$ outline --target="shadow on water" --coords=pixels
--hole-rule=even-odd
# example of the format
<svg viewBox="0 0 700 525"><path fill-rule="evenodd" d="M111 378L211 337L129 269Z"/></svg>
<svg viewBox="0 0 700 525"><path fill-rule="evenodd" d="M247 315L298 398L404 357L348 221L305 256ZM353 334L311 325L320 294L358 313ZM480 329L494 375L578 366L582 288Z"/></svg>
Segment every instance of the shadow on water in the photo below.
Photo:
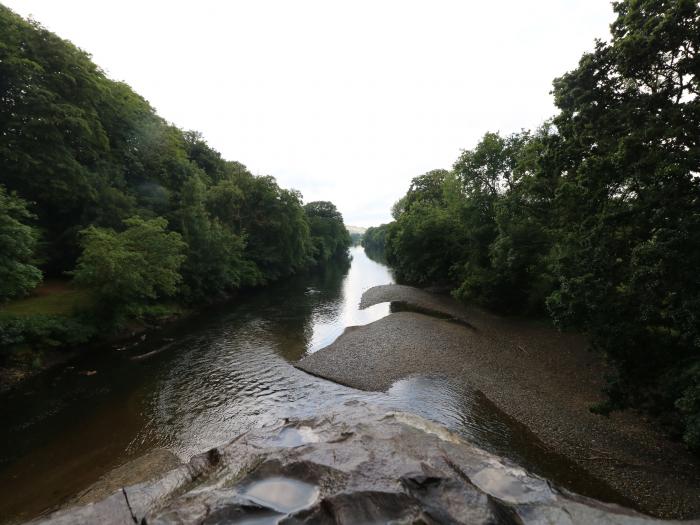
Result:
<svg viewBox="0 0 700 525"><path fill-rule="evenodd" d="M11 522L25 520L60 505L118 465L156 448L167 448L183 459L225 442L241 432L294 415L310 415L346 400L361 400L413 412L446 425L483 447L512 459L570 489L605 500L626 503L609 489L575 469L566 460L551 455L531 434L508 419L479 394L455 386L440 378L412 377L396 383L387 394L362 392L310 376L289 363L330 343L348 326L370 323L390 313L387 302L362 311L358 307L362 293L372 286L394 282L387 267L369 259L359 247L354 247L352 265L337 263L321 271L299 276L244 296L236 302L215 307L149 336L144 342L126 349L107 347L82 355L66 365L32 378L0 397L0 521Z"/></svg>
<svg viewBox="0 0 700 525"><path fill-rule="evenodd" d="M364 248L365 253L368 258L373 261L383 265L388 265L385 251L380 249L372 248Z"/></svg>

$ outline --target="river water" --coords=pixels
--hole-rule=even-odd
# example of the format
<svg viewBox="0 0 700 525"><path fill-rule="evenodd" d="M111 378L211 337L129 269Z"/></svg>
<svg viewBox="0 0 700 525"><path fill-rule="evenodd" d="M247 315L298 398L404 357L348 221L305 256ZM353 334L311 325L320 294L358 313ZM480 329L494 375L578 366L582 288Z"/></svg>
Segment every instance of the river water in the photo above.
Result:
<svg viewBox="0 0 700 525"><path fill-rule="evenodd" d="M145 340L125 348L107 347L86 353L66 364L25 382L0 398L0 523L22 521L58 506L116 466L156 448L167 448L183 460L227 441L250 428L262 426L284 417L317 413L325 406L356 399L415 413L444 424L487 450L507 457L567 488L604 500L626 503L620 496L579 470L574 464L549 452L529 431L503 414L479 393L439 377L414 376L398 382L386 393L362 392L313 377L293 367L292 362L331 343L346 327L370 323L390 313L390 304L380 304L361 311L358 306L362 293L372 286L394 282L388 267L369 259L360 247L351 248L351 263L337 263L315 273L298 276L254 292L148 335Z"/></svg>

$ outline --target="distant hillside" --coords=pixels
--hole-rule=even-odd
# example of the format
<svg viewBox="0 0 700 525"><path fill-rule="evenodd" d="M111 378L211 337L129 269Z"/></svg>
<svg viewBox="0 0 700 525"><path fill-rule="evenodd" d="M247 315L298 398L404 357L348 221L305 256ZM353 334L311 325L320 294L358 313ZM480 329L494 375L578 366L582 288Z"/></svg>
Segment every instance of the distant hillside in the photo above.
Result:
<svg viewBox="0 0 700 525"><path fill-rule="evenodd" d="M357 234L362 235L366 232L367 228L365 227L346 225L347 230L352 234Z"/></svg>

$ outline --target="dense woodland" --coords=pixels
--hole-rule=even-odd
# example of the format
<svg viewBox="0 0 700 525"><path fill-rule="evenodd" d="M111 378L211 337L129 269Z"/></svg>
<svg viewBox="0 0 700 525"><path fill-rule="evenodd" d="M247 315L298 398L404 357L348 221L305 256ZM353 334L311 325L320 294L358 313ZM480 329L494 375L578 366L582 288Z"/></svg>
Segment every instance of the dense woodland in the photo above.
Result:
<svg viewBox="0 0 700 525"><path fill-rule="evenodd" d="M463 151L451 170L435 170L414 178L408 191L393 207L393 223L368 230L363 243L370 249L385 248L386 256L401 280L419 284L440 283L452 286L455 297L507 313L547 314L559 326L588 332L594 348L603 353L615 368L608 387L609 402L593 409L603 412L616 408L635 407L653 415L693 448L700 449L700 132L700 5L694 0L629 0L616 3L611 42L597 42L594 50L584 55L575 69L554 80L553 96L560 112L538 129L507 135L487 133L473 149Z"/></svg>
<svg viewBox="0 0 700 525"><path fill-rule="evenodd" d="M361 244L364 248L366 253L372 258L385 262L386 241L387 225L383 223L380 227L368 227L361 239Z"/></svg>
<svg viewBox="0 0 700 525"><path fill-rule="evenodd" d="M457 298L510 314L548 315L559 327L587 332L594 348L605 355L616 371L609 379L609 400L595 411L634 407L653 415L689 445L700 450L700 226L700 7L695 0L627 0L616 3L611 41L597 43L575 68L554 81L553 94L559 113L536 129L506 136L488 132L473 149L463 151L450 170L435 170L416 177L391 212L395 221L367 231L362 242L369 252L383 252L401 280L415 284L448 284ZM346 253L351 239L335 206L328 202L303 203L300 193L279 187L273 177L253 176L241 163L224 160L198 133L181 130L158 117L151 106L125 84L108 79L87 54L48 31L0 7L0 302L12 301L31 293L47 277L68 279L90 295L82 310L69 316L0 314L0 347L73 344L87 340L104 328L167 310L169 304L193 304L279 279Z"/></svg>
<svg viewBox="0 0 700 525"><path fill-rule="evenodd" d="M82 311L66 316L28 315L0 315L0 348L30 344L71 344L89 339L99 329L165 311L170 303L189 305L210 300L241 288L262 285L346 254L351 241L339 212L331 202L303 203L300 193L280 187L271 176L253 176L242 163L224 160L197 132L183 131L160 118L150 105L126 84L108 79L83 51L31 21L27 22L0 4L0 303L27 296L46 278L70 278L76 286L90 293Z"/></svg>

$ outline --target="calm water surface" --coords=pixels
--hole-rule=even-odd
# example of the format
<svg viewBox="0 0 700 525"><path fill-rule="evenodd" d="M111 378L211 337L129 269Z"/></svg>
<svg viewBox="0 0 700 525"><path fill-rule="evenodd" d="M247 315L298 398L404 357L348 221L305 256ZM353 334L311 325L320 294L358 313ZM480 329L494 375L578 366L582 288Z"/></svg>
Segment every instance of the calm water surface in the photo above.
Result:
<svg viewBox="0 0 700 525"><path fill-rule="evenodd" d="M568 488L602 499L626 503L620 497L564 459L551 454L526 429L502 414L478 393L439 377L412 377L398 382L386 393L368 393L337 385L297 370L290 363L333 342L348 326L367 324L391 313L389 303L358 310L361 294L372 286L394 282L387 267L368 258L360 247L351 249L352 263L335 264L318 273L299 276L248 295L231 304L207 310L196 317L149 335L144 342L125 348L108 347L86 354L64 366L23 383L19 388L0 396L0 523L21 521L56 507L118 465L155 448L167 448L183 459L228 441L239 433L288 416L314 413L325 407L354 398L416 413L450 427L490 451L504 455ZM144 359L137 358L155 350L160 352Z"/></svg>

